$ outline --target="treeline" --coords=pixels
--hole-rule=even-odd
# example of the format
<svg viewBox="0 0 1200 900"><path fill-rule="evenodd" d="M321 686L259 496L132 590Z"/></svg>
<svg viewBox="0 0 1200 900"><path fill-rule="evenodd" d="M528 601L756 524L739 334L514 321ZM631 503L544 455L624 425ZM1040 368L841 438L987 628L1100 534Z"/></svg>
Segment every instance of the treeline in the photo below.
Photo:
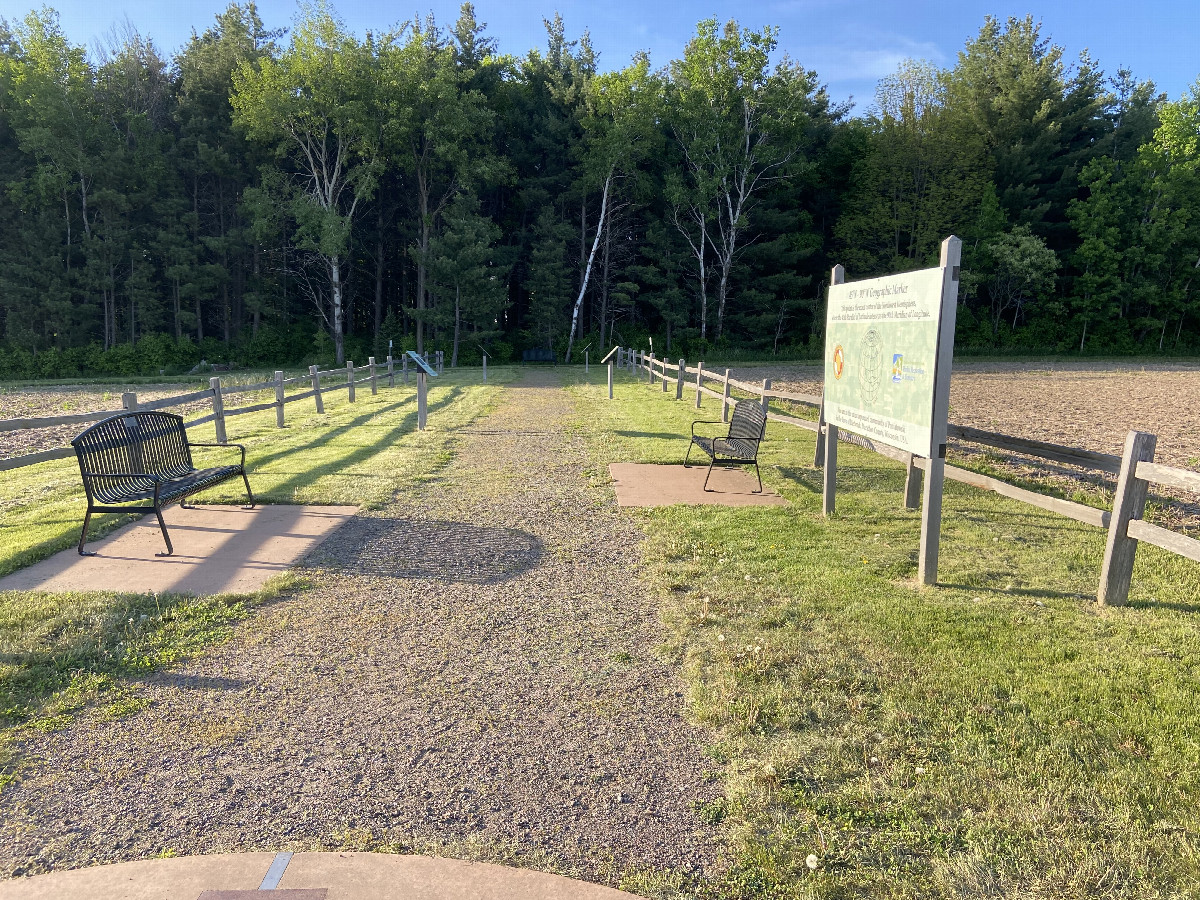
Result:
<svg viewBox="0 0 1200 900"><path fill-rule="evenodd" d="M266 28L252 3L233 4L170 61L129 25L93 55L68 40L49 9L0 26L0 377L182 370L200 361L263 364L382 356L388 347L445 350L452 364L550 346L562 353L654 339L658 351L687 356L740 352L797 354L820 347L827 269L841 261L851 279L936 263L939 240L953 232L965 239L959 348L1094 353L1191 352L1200 344L1200 322L1192 280L1200 265L1200 86L1176 103L1124 70L1109 78L1087 56L1069 65L1031 19L987 20L948 70L912 60L881 82L870 113L857 117L829 98L817 75L777 52L777 32L703 21L679 58L658 70L640 56L620 71L601 73L587 33L570 41L560 16L546 22L547 47L519 57L502 54L468 3L449 29L425 19L358 40L326 6L311 7L289 33Z"/></svg>

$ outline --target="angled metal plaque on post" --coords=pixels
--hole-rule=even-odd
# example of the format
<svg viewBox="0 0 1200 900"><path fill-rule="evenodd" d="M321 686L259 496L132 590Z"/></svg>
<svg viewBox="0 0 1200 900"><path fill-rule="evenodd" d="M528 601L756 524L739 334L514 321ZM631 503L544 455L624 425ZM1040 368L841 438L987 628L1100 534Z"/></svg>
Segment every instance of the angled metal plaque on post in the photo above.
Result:
<svg viewBox="0 0 1200 900"><path fill-rule="evenodd" d="M415 351L409 350L407 353L423 371L425 374L436 377L438 373Z"/></svg>

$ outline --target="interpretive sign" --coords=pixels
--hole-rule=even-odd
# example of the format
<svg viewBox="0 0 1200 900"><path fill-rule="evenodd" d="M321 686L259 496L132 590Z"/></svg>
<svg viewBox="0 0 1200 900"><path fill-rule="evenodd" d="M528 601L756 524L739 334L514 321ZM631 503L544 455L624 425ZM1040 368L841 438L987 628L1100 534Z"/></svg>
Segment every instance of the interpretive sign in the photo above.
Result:
<svg viewBox="0 0 1200 900"><path fill-rule="evenodd" d="M438 373L430 366L428 362L415 351L409 350L407 353L423 371L425 374L436 377Z"/></svg>
<svg viewBox="0 0 1200 900"><path fill-rule="evenodd" d="M833 425L922 457L937 457L945 440L945 403L941 403L942 423L937 426L935 397L941 383L948 386L957 293L957 279L949 290L948 280L958 275L940 267L830 286L828 296L824 390L824 419ZM942 341L942 329L949 329L950 342Z"/></svg>

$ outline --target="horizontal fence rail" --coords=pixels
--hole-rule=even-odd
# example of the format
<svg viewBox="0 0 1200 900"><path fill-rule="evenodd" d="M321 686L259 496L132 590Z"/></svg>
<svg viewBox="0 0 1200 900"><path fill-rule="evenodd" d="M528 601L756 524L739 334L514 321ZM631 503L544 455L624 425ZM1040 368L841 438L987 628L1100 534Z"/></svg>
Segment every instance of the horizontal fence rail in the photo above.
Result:
<svg viewBox="0 0 1200 900"><path fill-rule="evenodd" d="M1142 541L1187 558L1200 562L1200 540L1142 520L1149 485L1154 484L1200 495L1200 473L1152 462L1155 436L1130 431L1124 452L1121 456L952 424L948 426L949 438L1094 472L1119 476L1113 511L1038 493L995 478L955 466L945 465L945 478L1013 499L1109 532L1098 598L1102 603L1119 604L1127 600L1137 542ZM822 450L827 432L822 415L814 421L769 410L770 400L797 404L821 412L822 397L771 389L770 380L756 385L732 378L727 368L721 376L701 362L690 368L683 359L674 364L639 351L625 350L617 352L641 380L643 373L650 384L660 381L663 393L673 384L680 399L685 381L694 376L695 404L699 409L703 395L722 401L722 420L728 421L733 389L762 402L769 420L815 432L818 437L816 464L821 466ZM919 499L919 473L925 470L928 462L900 449L837 428L837 442L853 444L909 466L909 481L905 490L905 505L914 509ZM706 386L704 381L721 386L721 391Z"/></svg>
<svg viewBox="0 0 1200 900"><path fill-rule="evenodd" d="M71 425L86 425L132 410L143 411L165 409L201 402L212 404L210 413L184 423L188 429L215 423L219 443L226 443L225 421L230 417L276 409L277 427L284 427L286 405L314 398L318 414L324 412L323 395L339 391L347 391L349 402L355 402L355 387L366 386L376 395L381 380L388 387L395 387L396 370L401 361L389 356L379 364L372 356L365 365L355 366L351 360L343 367L319 370L313 365L306 374L285 379L280 371L273 380L246 385L221 383L220 377L210 378L210 388L150 401L139 401L135 392L122 394L122 408L59 416L0 420L0 432L43 429ZM0 460L0 471L7 471L74 456L73 447L59 447ZM274 400L249 405L229 406L226 401L233 396L260 393L274 390ZM429 357L439 372L444 365L443 354L439 351ZM311 389L285 395L285 387L302 384ZM405 355L402 370L407 384L408 359Z"/></svg>

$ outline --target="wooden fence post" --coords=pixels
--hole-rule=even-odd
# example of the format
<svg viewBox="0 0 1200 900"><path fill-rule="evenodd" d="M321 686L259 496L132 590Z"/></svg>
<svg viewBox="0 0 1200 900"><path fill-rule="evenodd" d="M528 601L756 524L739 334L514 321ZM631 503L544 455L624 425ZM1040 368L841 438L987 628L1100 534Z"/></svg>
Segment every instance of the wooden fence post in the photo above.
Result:
<svg viewBox="0 0 1200 900"><path fill-rule="evenodd" d="M402 357L402 367L404 383L405 385L409 385L409 358L406 352Z"/></svg>
<svg viewBox="0 0 1200 900"><path fill-rule="evenodd" d="M762 406L764 414L768 412L768 406L769 400L767 395L770 390L773 382L769 378L763 380L761 392Z"/></svg>
<svg viewBox="0 0 1200 900"><path fill-rule="evenodd" d="M703 380L703 361L697 362L696 387L695 408L701 409Z"/></svg>
<svg viewBox="0 0 1200 900"><path fill-rule="evenodd" d="M662 361L662 371L660 379L661 381L661 391L666 394L668 387L667 362L665 356Z"/></svg>
<svg viewBox="0 0 1200 900"><path fill-rule="evenodd" d="M678 362L679 368L677 373L678 377L676 383L676 400L682 400L683 384L686 373L686 365L685 360L681 358Z"/></svg>
<svg viewBox="0 0 1200 900"><path fill-rule="evenodd" d="M933 411L933 444L924 475L921 534L919 556L919 579L924 586L937 584L938 562L946 460L946 426L948 418L951 368L960 270L962 240L951 235L941 243L940 265L944 272L941 323L939 328Z"/></svg>
<svg viewBox="0 0 1200 900"><path fill-rule="evenodd" d="M585 374L589 374L589 355L588 350L585 350Z"/></svg>
<svg viewBox="0 0 1200 900"><path fill-rule="evenodd" d="M355 403L355 383L354 364L352 360L347 360L346 367L348 383L348 402Z"/></svg>
<svg viewBox="0 0 1200 900"><path fill-rule="evenodd" d="M487 384L487 356L485 353L482 358L482 379L483 383Z"/></svg>
<svg viewBox="0 0 1200 900"><path fill-rule="evenodd" d="M919 509L922 485L922 470L917 467L914 454L909 453L907 457L904 505L906 509Z"/></svg>
<svg viewBox="0 0 1200 900"><path fill-rule="evenodd" d="M371 356L368 361L369 369L370 386L372 395L377 395L377 378L375 357Z"/></svg>
<svg viewBox="0 0 1200 900"><path fill-rule="evenodd" d="M654 366L655 358L654 353L650 352L648 359L649 362L648 367L649 384L653 385L655 378Z"/></svg>
<svg viewBox="0 0 1200 900"><path fill-rule="evenodd" d="M278 428L283 428L285 423L284 394L284 373L277 369L274 374L275 388L275 394L276 420Z"/></svg>
<svg viewBox="0 0 1200 900"><path fill-rule="evenodd" d="M836 496L836 481L838 438L838 427L828 423L824 426L826 430L824 450L823 493L823 513L827 518L835 512Z"/></svg>
<svg viewBox="0 0 1200 900"><path fill-rule="evenodd" d="M439 375L444 374L444 351L437 351L437 370Z"/></svg>
<svg viewBox="0 0 1200 900"><path fill-rule="evenodd" d="M610 359L607 365L607 375L608 395L608 399L612 400L614 396L613 391L613 376L614 364L612 360Z"/></svg>
<svg viewBox="0 0 1200 900"><path fill-rule="evenodd" d="M210 388L213 394L212 401L213 406L214 424L217 442L224 445L227 441L223 403L223 399L219 377L211 377L210 382Z"/></svg>
<svg viewBox="0 0 1200 900"><path fill-rule="evenodd" d="M727 367L724 372L723 383L722 414L722 422L727 423L729 419L730 383L730 371Z"/></svg>
<svg viewBox="0 0 1200 900"><path fill-rule="evenodd" d="M313 365L309 367L309 371L313 388L316 411L319 415L324 413L324 408L320 382L320 373L318 365Z"/></svg>
<svg viewBox="0 0 1200 900"><path fill-rule="evenodd" d="M1124 605L1128 599L1138 541L1126 534L1130 520L1139 520L1143 518L1149 485L1147 481L1137 478L1136 471L1139 462L1153 462L1156 446L1156 435L1138 431L1130 431L1126 439L1110 522L1097 599L1101 605Z"/></svg>
<svg viewBox="0 0 1200 900"><path fill-rule="evenodd" d="M391 353L389 352L387 359L387 372L389 384L389 388L395 388L394 367L394 361Z"/></svg>
<svg viewBox="0 0 1200 900"><path fill-rule="evenodd" d="M816 454L818 467L823 464L823 510L826 517L830 516L835 512L836 498L836 480L838 441L838 427L825 421L824 412L824 402L822 398L821 416L818 425ZM840 263L831 269L831 286L844 283L845 269Z"/></svg>
<svg viewBox="0 0 1200 900"><path fill-rule="evenodd" d="M126 411L136 411L138 407L137 397L136 392L126 392L122 394L122 408Z"/></svg>
<svg viewBox="0 0 1200 900"><path fill-rule="evenodd" d="M418 429L423 432L426 428L427 414L427 399L426 395L427 385L427 377L425 371L421 370L417 372L417 393L418 415Z"/></svg>
<svg viewBox="0 0 1200 900"><path fill-rule="evenodd" d="M826 428L826 422L824 414L824 403L823 398L819 412L818 425L816 435L816 442L814 456L814 467L819 468L823 466L824 462L824 451L826 439L825 426Z"/></svg>

